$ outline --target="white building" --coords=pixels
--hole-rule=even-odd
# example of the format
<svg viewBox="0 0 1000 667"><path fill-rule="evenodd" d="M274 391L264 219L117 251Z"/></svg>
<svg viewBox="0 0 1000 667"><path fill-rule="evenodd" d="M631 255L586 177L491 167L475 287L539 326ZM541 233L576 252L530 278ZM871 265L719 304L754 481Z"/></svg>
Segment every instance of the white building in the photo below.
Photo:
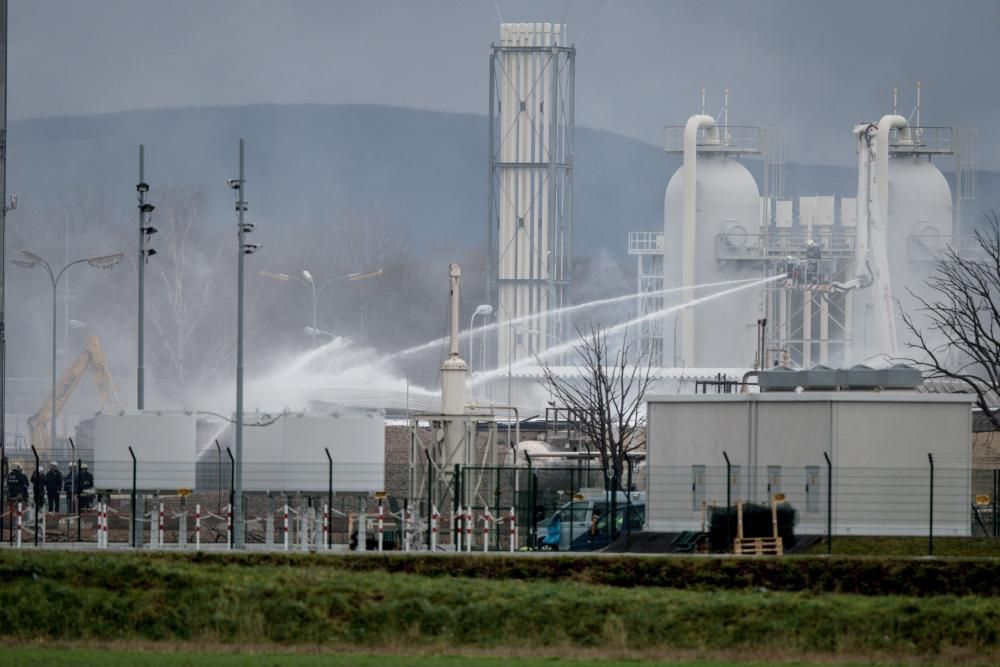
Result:
<svg viewBox="0 0 1000 667"><path fill-rule="evenodd" d="M827 454L832 465L832 528L835 535L926 535L930 525L930 453L934 461L933 533L943 535L970 535L971 395L918 394L911 391L808 391L800 393L782 392L656 396L648 400L647 462L649 467L647 530L669 532L700 529L703 505L727 504L726 454L730 462L729 500L766 503L773 494L782 493L798 514L798 534L825 534L829 492Z"/></svg>

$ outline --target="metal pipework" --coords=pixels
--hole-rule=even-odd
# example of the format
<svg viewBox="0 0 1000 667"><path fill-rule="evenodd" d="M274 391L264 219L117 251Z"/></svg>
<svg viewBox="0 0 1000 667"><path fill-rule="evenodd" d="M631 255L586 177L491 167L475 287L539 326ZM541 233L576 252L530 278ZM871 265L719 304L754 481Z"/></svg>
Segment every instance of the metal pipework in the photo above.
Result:
<svg viewBox="0 0 1000 667"><path fill-rule="evenodd" d="M715 119L707 115L694 115L689 118L685 126L683 142L683 186L682 219L682 285L696 285L695 265L696 259L697 176L696 172L697 160L697 136L700 129L712 130L717 135ZM694 327L694 313L690 307L681 311L682 354L686 364L694 364L695 354ZM689 288L682 293L682 302L693 300L693 290Z"/></svg>

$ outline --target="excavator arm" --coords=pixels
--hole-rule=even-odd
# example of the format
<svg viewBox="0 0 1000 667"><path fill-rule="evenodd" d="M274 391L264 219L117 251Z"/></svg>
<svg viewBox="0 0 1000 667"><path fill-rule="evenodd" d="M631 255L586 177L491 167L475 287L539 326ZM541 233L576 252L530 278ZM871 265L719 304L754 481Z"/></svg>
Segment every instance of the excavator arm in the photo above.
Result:
<svg viewBox="0 0 1000 667"><path fill-rule="evenodd" d="M50 394L39 410L27 420L31 433L31 442L39 452L48 451L52 445L49 441L49 432L52 419L57 418L66 403L73 393L85 373L89 372L93 374L103 409L120 409L122 406L111 376L107 362L98 338L92 334L87 340L82 351L72 363L65 370L57 383L55 395Z"/></svg>

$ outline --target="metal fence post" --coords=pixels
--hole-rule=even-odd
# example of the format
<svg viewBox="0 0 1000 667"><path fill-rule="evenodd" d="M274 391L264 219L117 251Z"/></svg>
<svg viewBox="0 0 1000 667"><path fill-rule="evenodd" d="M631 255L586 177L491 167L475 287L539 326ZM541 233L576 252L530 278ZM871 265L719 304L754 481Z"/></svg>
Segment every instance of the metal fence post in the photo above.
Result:
<svg viewBox="0 0 1000 667"><path fill-rule="evenodd" d="M328 504L329 510L327 516L324 520L328 522L327 529L327 549L332 550L333 539L332 539L333 493L333 466L332 457L328 448L324 448L328 461Z"/></svg>
<svg viewBox="0 0 1000 667"><path fill-rule="evenodd" d="M625 459L628 468L627 475L626 509L627 515L625 523L626 529L626 549L630 548L631 542L632 503L631 505L633 475L631 458L626 454ZM572 496L570 501L571 515L572 513Z"/></svg>
<svg viewBox="0 0 1000 667"><path fill-rule="evenodd" d="M235 499L234 495L235 491L235 463L233 455L229 447L225 448L230 461L230 481L229 508L230 516L232 516L235 508L234 503ZM232 526L232 530L230 530L230 539L228 540L229 548L232 549L234 545L234 540L235 526Z"/></svg>
<svg viewBox="0 0 1000 667"><path fill-rule="evenodd" d="M828 468L828 476L827 493L828 497L827 522L827 541L828 547L827 549L828 555L832 555L832 499L833 493L832 462L828 453L823 452Z"/></svg>
<svg viewBox="0 0 1000 667"><path fill-rule="evenodd" d="M433 489L434 485L433 464L428 452L425 449L424 453L427 460L427 508L426 512L427 522L427 545L428 551L433 551L432 534L434 527L432 524L433 504Z"/></svg>
<svg viewBox="0 0 1000 667"><path fill-rule="evenodd" d="M82 509L80 496L82 491L82 457L77 459L77 467L76 478L78 482L75 486L74 495L75 493L74 499L76 504L77 524L77 541L82 542L82 530L81 526L82 522Z"/></svg>
<svg viewBox="0 0 1000 667"><path fill-rule="evenodd" d="M133 449L129 446L129 452L132 459L132 477L131 500L131 507L132 547L137 549L137 537L138 529L136 513L137 513L137 461Z"/></svg>
<svg viewBox="0 0 1000 667"><path fill-rule="evenodd" d="M6 483L7 469L8 461L3 449L2 439L0 439L0 542L2 542L4 537L4 530L5 516L7 508L6 491Z"/></svg>
<svg viewBox="0 0 1000 667"><path fill-rule="evenodd" d="M454 464L453 495L453 529L452 542L456 549L456 551L460 550L462 531L459 515L462 507L461 502L461 473L460 464Z"/></svg>
<svg viewBox="0 0 1000 667"><path fill-rule="evenodd" d="M928 459L930 467L929 503L929 542L928 546L929 550L929 556L933 556L933 520L934 498L934 462L932 454L928 452Z"/></svg>
<svg viewBox="0 0 1000 667"><path fill-rule="evenodd" d="M726 539L727 551L731 545L731 514L730 510L732 506L731 499L731 484L732 480L731 469L731 463L726 451L722 451L726 464Z"/></svg>
<svg viewBox="0 0 1000 667"><path fill-rule="evenodd" d="M44 488L44 481L41 476L40 471L40 460L35 446L31 444L31 448L35 461L35 466L32 478L39 481L32 483L32 498L34 505L33 518L34 516L34 546L37 547L39 542L38 536L39 528L39 503L37 497L40 485Z"/></svg>

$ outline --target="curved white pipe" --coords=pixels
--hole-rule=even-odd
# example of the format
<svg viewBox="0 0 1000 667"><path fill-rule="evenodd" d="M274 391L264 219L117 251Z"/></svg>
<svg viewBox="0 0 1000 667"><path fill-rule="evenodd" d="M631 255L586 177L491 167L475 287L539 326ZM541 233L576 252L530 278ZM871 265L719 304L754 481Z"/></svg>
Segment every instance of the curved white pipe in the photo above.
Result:
<svg viewBox="0 0 1000 667"><path fill-rule="evenodd" d="M878 124L876 132L876 169L877 189L879 200L879 223L884 226L888 220L888 193L889 151L889 135L891 129L899 129L907 127L907 122L905 118L899 115L888 114L882 117Z"/></svg>
<svg viewBox="0 0 1000 667"><path fill-rule="evenodd" d="M698 130L704 128L714 128L716 124L714 117L706 115L692 115L685 125L683 140L683 164L682 237L682 285L696 285L696 253L697 175L696 171ZM694 309L685 309L681 314L682 357L685 366L696 366L695 354ZM682 295L682 302L690 301L694 294L688 289Z"/></svg>
<svg viewBox="0 0 1000 667"><path fill-rule="evenodd" d="M896 356L898 347L895 322L894 302L891 284L891 274L887 255L889 203L889 138L891 129L902 129L907 127L907 120L902 116L890 114L880 118L876 132L876 184L878 200L878 223L870 232L870 242L872 258L876 268L877 282L875 286L877 290L875 297L876 313L880 327L884 353L892 357Z"/></svg>

